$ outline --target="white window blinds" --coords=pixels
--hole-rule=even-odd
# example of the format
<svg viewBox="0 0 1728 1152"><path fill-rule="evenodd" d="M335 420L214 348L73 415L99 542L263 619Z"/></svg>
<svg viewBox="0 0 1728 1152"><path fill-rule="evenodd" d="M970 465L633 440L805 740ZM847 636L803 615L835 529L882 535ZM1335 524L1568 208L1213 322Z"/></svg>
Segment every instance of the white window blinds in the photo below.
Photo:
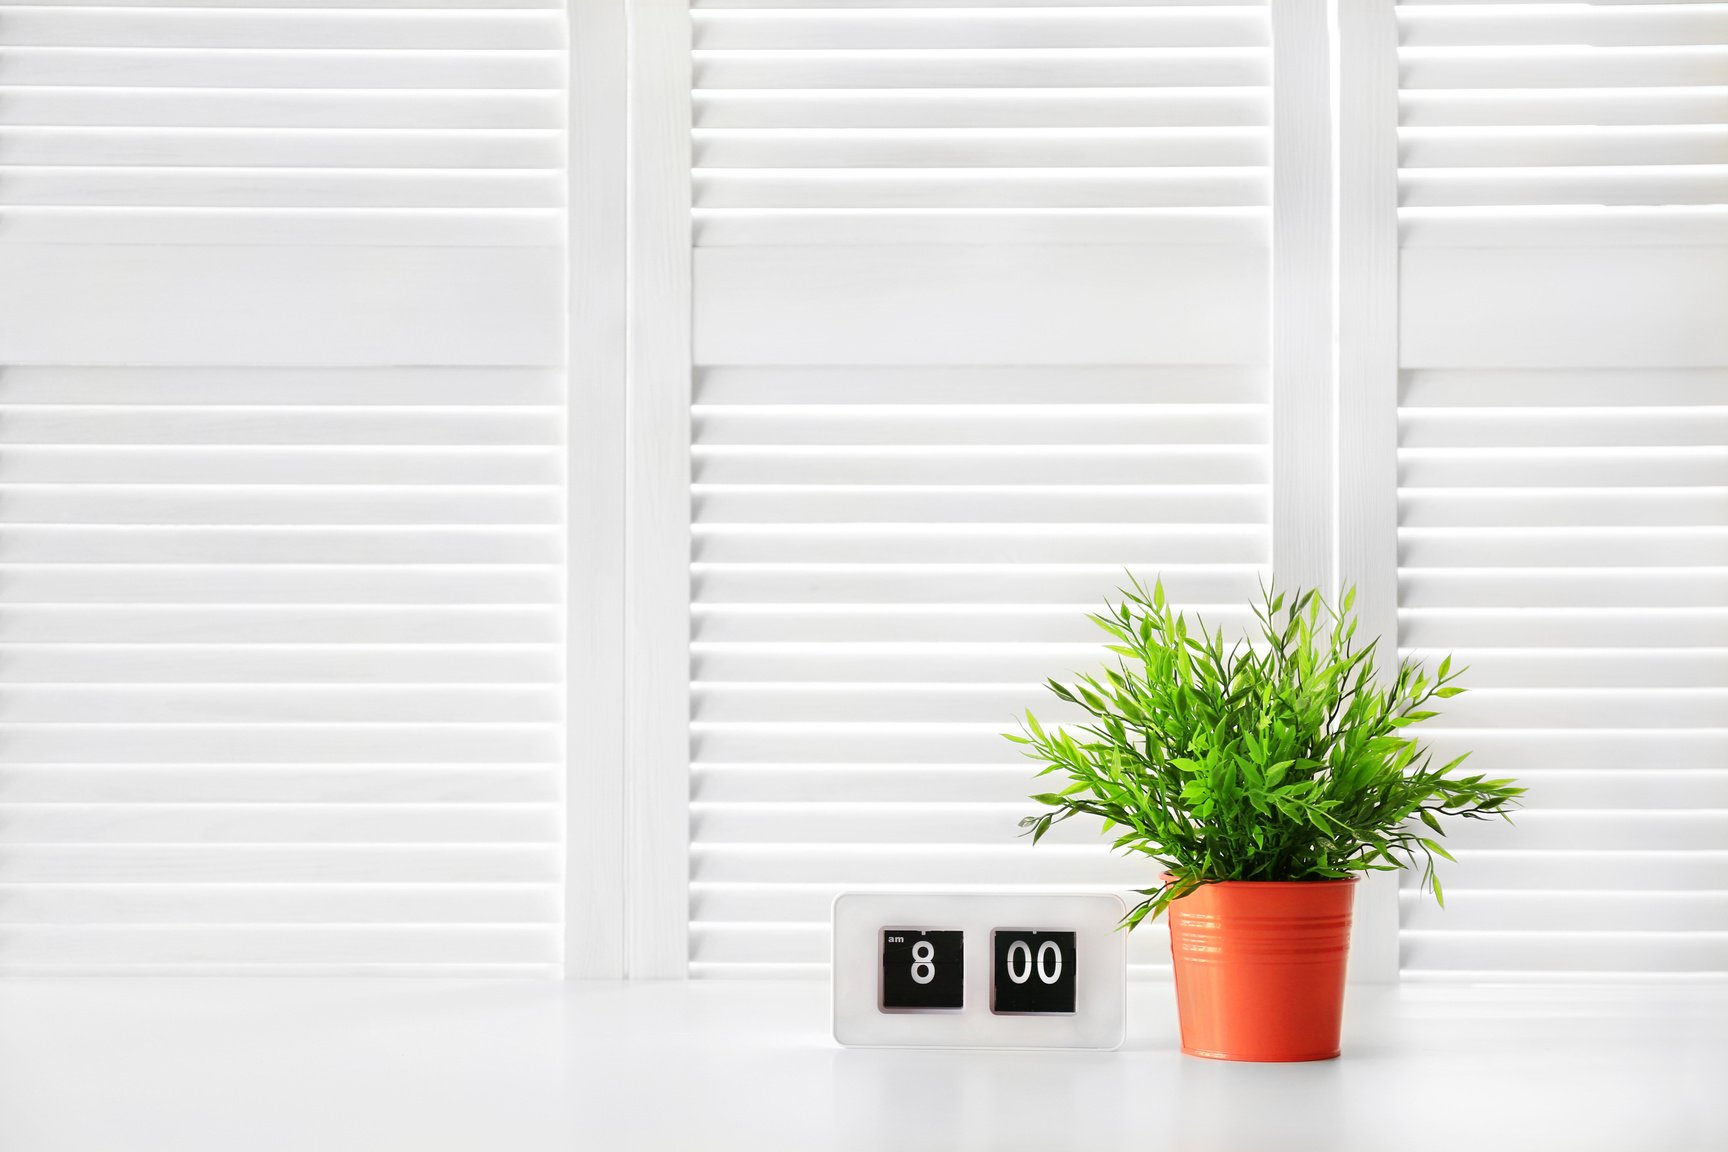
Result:
<svg viewBox="0 0 1728 1152"><path fill-rule="evenodd" d="M1441 754L1475 748L1475 770L1521 777L1531 790L1516 829L1482 824L1453 835L1460 866L1446 869L1446 910L1405 888L1401 953L1408 978L1696 978L1728 967L1728 587L1728 452L1728 214L1728 7L1630 4L1401 5L1400 640L1415 655L1452 651L1468 665L1471 693L1449 703Z"/></svg>
<svg viewBox="0 0 1728 1152"><path fill-rule="evenodd" d="M560 958L560 679L564 17L554 0L468 7L452 1L181 3L0 5L0 971L555 971Z"/></svg>
<svg viewBox="0 0 1728 1152"><path fill-rule="evenodd" d="M694 10L695 294L692 970L697 976L820 973L826 963L828 905L838 889L1062 886L1121 890L1147 878L1076 822L1034 848L1015 836L1032 770L999 735L1027 705L1060 719L1039 682L1100 658L1086 613L1122 582L1124 567L1162 576L1176 599L1227 625L1238 621L1270 561L1267 349L1270 23L1264 6L757 5L709 2ZM1133 939L1137 967L1167 964L1164 939L1152 928Z"/></svg>

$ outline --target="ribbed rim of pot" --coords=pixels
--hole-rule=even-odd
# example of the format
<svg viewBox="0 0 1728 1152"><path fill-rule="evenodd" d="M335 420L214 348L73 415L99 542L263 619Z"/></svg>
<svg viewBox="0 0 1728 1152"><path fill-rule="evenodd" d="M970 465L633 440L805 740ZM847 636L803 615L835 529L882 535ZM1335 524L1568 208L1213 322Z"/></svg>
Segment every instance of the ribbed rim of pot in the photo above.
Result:
<svg viewBox="0 0 1728 1152"><path fill-rule="evenodd" d="M1227 885L1239 888L1283 888L1299 886L1305 887L1355 884L1361 881L1360 876L1346 878L1326 878L1309 880L1265 881L1221 880L1203 882L1203 886ZM1161 878L1167 881L1177 878L1168 873L1164 873Z"/></svg>

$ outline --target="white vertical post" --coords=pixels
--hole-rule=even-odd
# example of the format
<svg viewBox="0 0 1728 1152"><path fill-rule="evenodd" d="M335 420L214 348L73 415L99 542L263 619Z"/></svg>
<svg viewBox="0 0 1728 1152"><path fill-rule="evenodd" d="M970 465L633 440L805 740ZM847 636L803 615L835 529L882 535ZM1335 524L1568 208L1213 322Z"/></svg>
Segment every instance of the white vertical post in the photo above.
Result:
<svg viewBox="0 0 1728 1152"><path fill-rule="evenodd" d="M567 379L566 495L566 662L565 975L570 978L618 978L624 974L625 873L625 760L623 710L625 547L624 470L625 403L627 10L628 0L568 0L570 43L567 174L569 289L569 349Z"/></svg>
<svg viewBox="0 0 1728 1152"><path fill-rule="evenodd" d="M1339 581L1355 587L1360 636L1379 639L1382 669L1395 666L1398 654L1397 580L1398 302L1398 39L1395 6L1385 0L1338 0L1339 88L1339 463ZM1351 968L1358 979L1383 983L1399 979L1397 873L1374 873L1359 887Z"/></svg>
<svg viewBox="0 0 1728 1152"><path fill-rule="evenodd" d="M1273 445L1273 575L1280 589L1319 588L1330 593L1335 580L1333 309L1333 188L1329 0L1272 0L1271 8L1273 65L1272 347Z"/></svg>
<svg viewBox="0 0 1728 1152"><path fill-rule="evenodd" d="M689 809L690 474L691 328L691 18L686 0L630 0L628 304L627 515L624 709L626 784L626 973L633 977L686 977L688 970Z"/></svg>

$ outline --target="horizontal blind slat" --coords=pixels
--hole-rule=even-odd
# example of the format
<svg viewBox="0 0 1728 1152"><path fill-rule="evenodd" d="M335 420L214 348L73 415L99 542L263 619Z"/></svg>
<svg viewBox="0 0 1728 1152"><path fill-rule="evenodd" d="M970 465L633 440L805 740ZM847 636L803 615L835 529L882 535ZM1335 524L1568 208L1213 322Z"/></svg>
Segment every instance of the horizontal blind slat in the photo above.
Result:
<svg viewBox="0 0 1728 1152"><path fill-rule="evenodd" d="M246 9L251 8L338 11L360 9L462 10L485 11L499 9L513 10L558 9L561 0L424 0L31 0L34 6L48 8L189 9Z"/></svg>
<svg viewBox="0 0 1728 1152"><path fill-rule="evenodd" d="M1214 491L1193 491L1176 487L1091 491L1072 485L1067 491L951 488L925 490L909 487L878 491L834 487L783 491L742 486L706 486L695 495L696 512L709 524L808 523L1028 523L1088 524L1109 523L1202 524L1264 523L1269 498L1263 487L1225 485Z"/></svg>
<svg viewBox="0 0 1728 1152"><path fill-rule="evenodd" d="M941 0L937 3L932 0L692 0L692 10L759 9L927 9L933 7L957 10L1035 8L1039 9L1150 8L1173 6L1184 8L1203 8L1218 6L1231 8L1264 10L1269 0Z"/></svg>
<svg viewBox="0 0 1728 1152"><path fill-rule="evenodd" d="M1728 83L1728 46L1716 45L1683 49L1639 47L1625 48L1549 48L1486 54L1453 49L1408 49L1401 52L1400 83L1405 90L1554 88L1561 89L1721 86Z"/></svg>
<svg viewBox="0 0 1728 1152"><path fill-rule="evenodd" d="M890 128L935 129L1234 127L1263 126L1271 123L1267 90L1246 86L1197 88L1055 89L1028 93L1011 89L821 90L699 90L692 95L695 129L833 129Z"/></svg>
<svg viewBox="0 0 1728 1152"><path fill-rule="evenodd" d="M0 86L0 125L141 128L322 128L351 130L386 129L557 129L564 124L565 106L557 89L467 91L459 101L442 91L371 89L118 88L111 85L61 85L52 87Z"/></svg>
<svg viewBox="0 0 1728 1152"><path fill-rule="evenodd" d="M1173 485L1186 482L1205 485L1261 485L1271 480L1264 452L1249 446L1190 450L1089 445L1075 448L1042 446L1036 454L974 446L963 447L937 446L921 451L911 446L890 446L776 450L778 446L701 446L695 448L692 461L695 482L704 486L794 484L821 486L884 485L936 486Z"/></svg>
<svg viewBox="0 0 1728 1152"><path fill-rule="evenodd" d="M692 797L698 803L904 804L909 792L935 803L1019 804L1032 810L1028 796L1046 785L1030 776L1031 765L969 764L772 764L705 762L694 767ZM1524 801L1531 811L1543 812L1591 809L1614 811L1683 810L1694 804L1728 810L1728 769L1706 767L1670 768L1638 763L1638 766L1523 770L1518 775L1531 789ZM1495 829L1485 834L1504 846L1516 840L1518 833Z"/></svg>
<svg viewBox="0 0 1728 1152"><path fill-rule="evenodd" d="M692 845L692 877L697 883L782 882L794 874L803 882L855 884L866 875L873 884L898 886L968 884L1016 885L1073 883L1107 885L1119 891L1144 882L1145 867L1117 856L1102 855L1090 848L1071 845L1040 845L1036 855L1025 842L1007 846L977 845L965 852L944 851L940 846L884 845L875 848L849 845L823 845L817 851L782 845Z"/></svg>
<svg viewBox="0 0 1728 1152"><path fill-rule="evenodd" d="M1003 8L999 10L948 15L938 11L746 11L695 11L693 23L693 47L697 50L769 50L972 49L1168 48L1265 47L1268 29L1261 12L1252 7L1187 10L1150 6L1132 10L1062 11Z"/></svg>
<svg viewBox="0 0 1728 1152"><path fill-rule="evenodd" d="M563 593L563 579L556 566L459 565L441 569L428 566L292 565L125 565L107 563L86 565L34 565L0 564L0 592L13 604L53 603L150 604L402 604L457 605L558 603Z"/></svg>
<svg viewBox="0 0 1728 1152"><path fill-rule="evenodd" d="M1561 10L1498 10L1492 5L1452 10L1405 6L1398 16L1400 42L1405 48L1542 46L1551 45L1611 47L1626 46L1674 47L1687 45L1718 46L1728 40L1728 15L1715 6L1678 4L1654 10L1638 6L1590 5Z"/></svg>
<svg viewBox="0 0 1728 1152"><path fill-rule="evenodd" d="M783 845L816 849L825 844L870 842L885 845L1011 845L1020 834L1018 819L1032 807L1028 802L999 804L975 802L951 805L901 802L891 803L697 803L693 810L694 833L707 845ZM1456 852L1480 849L1532 852L1566 847L1609 828L1626 849L1707 850L1721 843L1728 828L1728 812L1592 812L1544 811L1520 813L1517 829L1498 821L1463 821L1446 836L1446 846ZM1083 846L1099 842L1099 830L1074 821L1055 826L1040 844ZM1456 887L1459 891L1493 886L1492 869L1476 869Z"/></svg>
<svg viewBox="0 0 1728 1152"><path fill-rule="evenodd" d="M210 406L227 409L286 406L297 411L333 407L414 406L472 408L529 406L552 409L564 401L564 375L556 368L515 366L325 366L308 367L225 365L126 366L0 364L0 402L9 405L38 405L59 408L81 405Z"/></svg>
<svg viewBox="0 0 1728 1152"><path fill-rule="evenodd" d="M556 489L532 487L518 489L402 487L257 485L250 490L221 489L213 485L156 485L140 488L100 484L46 485L0 485L0 524L116 524L213 525L232 524L379 525L558 524L561 506Z"/></svg>
<svg viewBox="0 0 1728 1152"><path fill-rule="evenodd" d="M173 764L8 764L4 797L8 803L200 804L347 803L556 803L560 795L562 768L557 763L393 764L341 763L310 765Z"/></svg>
<svg viewBox="0 0 1728 1152"><path fill-rule="evenodd" d="M1600 572L1466 572L1404 568L1400 581L1400 602L1410 608L1545 607L1553 608L1650 606L1659 608L1716 607L1728 609L1728 569L1701 570L1629 567Z"/></svg>
<svg viewBox="0 0 1728 1152"><path fill-rule="evenodd" d="M697 130L693 143L693 163L706 172L718 169L830 169L1077 168L1262 167L1270 163L1269 131L1256 128L1094 129L1081 136L1066 129L949 132L854 129L844 132L777 129L760 132L745 130Z"/></svg>
<svg viewBox="0 0 1728 1152"><path fill-rule="evenodd" d="M693 635L696 641L751 643L801 641L846 643L860 641L903 642L909 641L1035 643L1082 643L1097 640L1098 629L1084 614L1098 606L1094 602L1059 606L1028 605L976 608L955 605L801 606L788 608L754 605L694 606ZM1253 620L1245 608L1233 604L1205 606L1200 610L1210 628L1223 627L1227 641L1248 633Z"/></svg>
<svg viewBox="0 0 1728 1152"><path fill-rule="evenodd" d="M695 178L695 206L699 209L819 210L844 209L963 209L1260 206L1269 203L1269 179L1264 167L1207 167L1169 168L1082 169L1070 168L918 169L911 177L895 170L850 169L841 177L795 169L763 170L703 169Z"/></svg>
<svg viewBox="0 0 1728 1152"><path fill-rule="evenodd" d="M698 564L693 570L693 594L705 604L753 603L783 605L811 603L860 604L885 603L1023 604L1083 602L1096 593L1101 581L1121 579L1114 567L1047 569L1024 567L1005 570L995 565L946 566ZM1258 566L1245 564L1234 568L1175 570L1162 576L1167 595L1189 601L1224 604L1248 599L1256 588Z"/></svg>
<svg viewBox="0 0 1728 1152"><path fill-rule="evenodd" d="M85 446L101 444L265 444L446 445L457 448L497 445L551 445L560 443L564 434L555 408L517 409L506 407L339 407L234 405L0 405L0 443L37 445L63 443Z"/></svg>
<svg viewBox="0 0 1728 1152"><path fill-rule="evenodd" d="M1713 205L1728 202L1728 167L1717 165L1678 166L1616 169L1610 166L1555 168L1412 169L1400 176L1401 204L1414 207L1451 207L1597 205Z"/></svg>
<svg viewBox="0 0 1728 1152"><path fill-rule="evenodd" d="M1407 169L1456 169L1533 168L1543 166L1648 166L1721 165L1728 161L1728 127L1716 124L1703 125L1621 128L1485 130L1459 129L1407 130L1401 134L1400 164Z"/></svg>
<svg viewBox="0 0 1728 1152"><path fill-rule="evenodd" d="M216 933L202 927L161 924L87 925L0 925L0 952L11 965L29 965L228 964L248 963L291 964L391 963L406 964L474 963L557 963L561 936L555 927L506 925L423 926L411 925L333 925L317 927L232 925Z"/></svg>
<svg viewBox="0 0 1728 1152"><path fill-rule="evenodd" d="M0 558L9 563L166 563L341 564L544 564L560 562L565 547L558 533L546 526L476 525L377 525L373 526L217 525L173 526L158 524L95 525L35 524L9 526L0 536Z"/></svg>
<svg viewBox="0 0 1728 1152"><path fill-rule="evenodd" d="M22 804L0 804L0 818L6 822L9 844L152 844L185 842L306 845L328 843L389 844L511 843L556 845L559 831L558 814L545 804L443 804L419 806L379 803L348 805L325 803L298 805L275 802L264 804Z"/></svg>
<svg viewBox="0 0 1728 1152"><path fill-rule="evenodd" d="M842 525L793 527L785 525L704 525L693 539L693 559L698 563L1077 563L1128 564L1172 572L1177 564L1265 564L1270 556L1269 534L1262 525L1206 525L1187 528L1162 525ZM993 470L979 467L977 473L990 480ZM6 555L5 544L0 540L0 556Z"/></svg>
<svg viewBox="0 0 1728 1152"><path fill-rule="evenodd" d="M697 405L693 412L693 437L697 447L743 445L825 446L868 445L896 446L1045 445L1084 444L1145 446L1158 444L1261 445L1269 439L1269 413L1257 406L1162 405L1126 406L1124 410L1048 404L988 409L913 406L901 411L890 400L878 406L814 406L802 411L793 406L761 406Z"/></svg>
<svg viewBox="0 0 1728 1152"><path fill-rule="evenodd" d="M558 883L560 872L559 851L542 845L452 845L442 846L181 844L177 845L20 845L0 857L0 884L114 883L227 883L257 885L320 883L404 883L434 886L459 883Z"/></svg>
<svg viewBox="0 0 1728 1152"><path fill-rule="evenodd" d="M1456 930L1434 933L1408 929L1403 935L1401 950L1405 967L1413 972L1494 969L1604 973L1629 972L1645 975L1667 973L1699 973L1717 979L1728 966L1728 932L1687 931L1666 933L1601 931L1572 933L1518 932L1510 931L1472 934Z"/></svg>
<svg viewBox="0 0 1728 1152"><path fill-rule="evenodd" d="M1544 424L1589 418L1621 420L1662 420L1661 409L1668 406L1707 408L1720 403L1728 386L1728 368L1654 369L1579 368L1565 371L1494 369L1424 369L1400 373L1400 406L1411 419L1447 418L1448 414L1428 409L1477 409L1462 419L1493 421L1497 410L1525 408L1559 409L1555 411L1509 413L1516 419L1540 418ZM1598 412L1568 413L1566 408L1613 409L1613 416Z"/></svg>
<svg viewBox="0 0 1728 1152"><path fill-rule="evenodd" d="M1570 565L1589 567L1625 565L1668 564L1681 567L1728 564L1728 528L1686 526L1649 528L1643 526L1612 528L1554 528L1462 527L1400 530L1399 561L1412 566L1552 567Z"/></svg>
<svg viewBox="0 0 1728 1152"><path fill-rule="evenodd" d="M1651 931L1655 932L1728 931L1728 897L1720 893L1644 893L1619 899L1583 893L1553 893L1533 894L1478 892L1449 893L1444 910L1419 893L1403 893L1405 921L1414 932L1436 929L1463 931Z"/></svg>
<svg viewBox="0 0 1728 1152"><path fill-rule="evenodd" d="M549 884L440 885L436 886L341 884L276 885L139 883L56 885L51 889L21 885L0 885L0 925L144 925L163 923L185 926L383 924L499 925L556 924L562 912L556 886Z"/></svg>
<svg viewBox="0 0 1728 1152"><path fill-rule="evenodd" d="M0 58L0 86L91 87L366 89L471 89L558 90L564 82L566 65L560 50L367 49L8 47Z"/></svg>
<svg viewBox="0 0 1728 1152"><path fill-rule="evenodd" d="M557 209L561 184L555 172L499 169L471 171L438 169L416 173L374 169L349 169L332 172L300 169L214 168L53 168L40 166L7 171L5 187L0 190L0 207L27 206L270 208Z"/></svg>
<svg viewBox="0 0 1728 1152"><path fill-rule="evenodd" d="M464 445L458 453L440 451L437 446L392 446L365 444L310 446L287 444L238 447L179 444L92 445L87 442L7 444L0 454L0 485L127 484L309 486L413 485L524 488L557 486L563 474L563 451L555 445Z"/></svg>
<svg viewBox="0 0 1728 1152"><path fill-rule="evenodd" d="M553 606L292 606L234 605L222 606L156 605L130 607L88 604L18 606L0 616L0 643L263 644L350 643L356 644L555 643L558 613Z"/></svg>
<svg viewBox="0 0 1728 1152"><path fill-rule="evenodd" d="M218 762L276 764L318 762L471 762L489 756L516 761L554 761L560 756L557 724L550 722L451 723L423 721L384 723L218 721L208 720L192 723L48 723L11 725L6 749L0 752L0 762L141 764Z"/></svg>
<svg viewBox="0 0 1728 1152"><path fill-rule="evenodd" d="M1586 609L1556 609L1543 607L1510 609L1404 609L1400 616L1400 640L1403 645L1426 648L1447 648L1461 646L1492 646L1518 648L1622 647L1667 648L1719 647L1728 644L1728 614L1718 610L1639 608Z"/></svg>
<svg viewBox="0 0 1728 1152"><path fill-rule="evenodd" d="M154 7L83 9L78 7L8 4L0 34L0 47L70 47L246 49L542 49L563 44L563 21L557 12L524 10L335 11L311 7L282 6L271 9Z"/></svg>
<svg viewBox="0 0 1728 1152"><path fill-rule="evenodd" d="M1700 488L1595 490L1526 490L1510 497L1507 490L1488 492L1477 490L1414 490L1399 497L1405 524L1413 528L1442 527L1699 526L1720 525L1728 511L1728 487L1713 486Z"/></svg>
<svg viewBox="0 0 1728 1152"><path fill-rule="evenodd" d="M989 366L957 365L937 368L898 366L823 366L819 368L776 366L719 366L700 368L694 376L693 402L698 406L733 407L747 415L751 405L804 405L808 418L821 419L821 405L910 405L928 414L943 415L934 406L1032 406L1026 413L1048 419L1063 418L1066 404L1141 405L1160 412L1181 405L1269 405L1271 384L1264 369L1231 366L1146 364L1107 366Z"/></svg>
<svg viewBox="0 0 1728 1152"><path fill-rule="evenodd" d="M239 644L175 645L170 649L149 645L8 643L0 646L0 684L224 684L295 685L320 684L555 684L560 676L555 644L354 646L341 643L267 646Z"/></svg>
<svg viewBox="0 0 1728 1152"><path fill-rule="evenodd" d="M1260 48L1114 49L1008 49L932 50L877 55L866 51L827 50L795 52L727 50L697 51L693 60L695 89L805 90L890 88L894 89L1141 88L1174 87L1264 87L1270 83L1270 53Z"/></svg>
<svg viewBox="0 0 1728 1152"><path fill-rule="evenodd" d="M151 684L98 682L37 684L14 682L8 686L8 724L76 725L189 724L392 724L424 722L434 724L519 724L556 723L561 711L556 686L456 684L368 685L342 682L245 684L200 683L190 678L172 683Z"/></svg>
<svg viewBox="0 0 1728 1152"><path fill-rule="evenodd" d="M563 135L556 129L417 130L403 131L384 129L134 128L44 126L0 126L0 165L11 167L215 167L228 168L557 169L563 154Z"/></svg>

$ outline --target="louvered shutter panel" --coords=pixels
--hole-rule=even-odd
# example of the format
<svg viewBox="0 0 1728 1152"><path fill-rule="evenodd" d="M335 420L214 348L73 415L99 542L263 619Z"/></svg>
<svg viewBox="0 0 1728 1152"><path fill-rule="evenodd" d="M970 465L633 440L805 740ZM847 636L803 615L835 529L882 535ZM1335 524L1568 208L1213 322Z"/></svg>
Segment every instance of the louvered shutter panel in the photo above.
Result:
<svg viewBox="0 0 1728 1152"><path fill-rule="evenodd" d="M554 0L465 7L460 1L0 5L0 837L0 971L555 971L560 958L560 682L564 15Z"/></svg>
<svg viewBox="0 0 1728 1152"><path fill-rule="evenodd" d="M1474 748L1473 770L1521 777L1531 790L1516 828L1481 824L1456 833L1444 912L1406 885L1401 955L1409 979L1702 978L1728 971L1728 628L1724 430L1728 430L1728 181L1728 20L1721 5L1628 5L1401 5L1400 640L1406 652L1429 657L1448 650L1469 666L1471 693L1450 702L1434 745L1444 757Z"/></svg>
<svg viewBox="0 0 1728 1152"><path fill-rule="evenodd" d="M1123 568L1163 576L1174 598L1235 629L1269 562L1267 322L1269 17L1263 6L925 4L744 6L710 1L694 9L694 592L691 960L696 976L820 974L826 962L828 904L840 889L1144 888L1148 875L1074 821L1035 848L1016 834L1035 778L1000 735L1028 705L1059 721L1041 678L1097 664L1103 655L1085 615L1123 581ZM1168 964L1160 927L1135 934L1136 970Z"/></svg>

